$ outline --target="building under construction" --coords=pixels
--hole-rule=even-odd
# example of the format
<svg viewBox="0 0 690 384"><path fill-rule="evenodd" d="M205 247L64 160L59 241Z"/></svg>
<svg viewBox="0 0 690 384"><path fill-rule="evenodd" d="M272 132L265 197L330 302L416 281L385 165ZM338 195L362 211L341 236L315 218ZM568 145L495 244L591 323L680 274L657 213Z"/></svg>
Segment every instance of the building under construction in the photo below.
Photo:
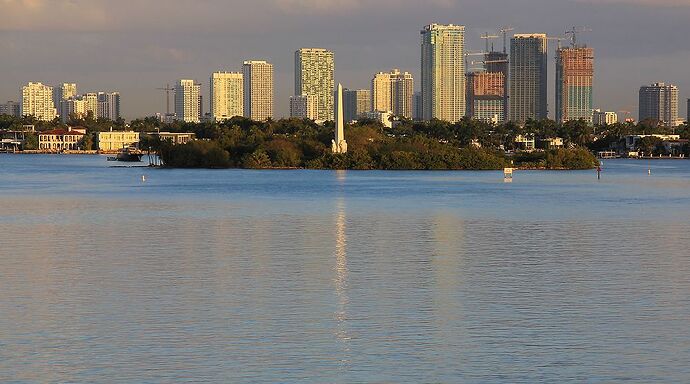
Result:
<svg viewBox="0 0 690 384"><path fill-rule="evenodd" d="M572 46L558 49L556 60L556 121L563 123L569 121L582 119L592 124L593 104L594 51L591 47L572 45Z"/></svg>
<svg viewBox="0 0 690 384"><path fill-rule="evenodd" d="M505 121L506 113L506 75L502 72L490 72L473 72L468 74L467 79L467 114L472 118L489 123L500 124Z"/></svg>

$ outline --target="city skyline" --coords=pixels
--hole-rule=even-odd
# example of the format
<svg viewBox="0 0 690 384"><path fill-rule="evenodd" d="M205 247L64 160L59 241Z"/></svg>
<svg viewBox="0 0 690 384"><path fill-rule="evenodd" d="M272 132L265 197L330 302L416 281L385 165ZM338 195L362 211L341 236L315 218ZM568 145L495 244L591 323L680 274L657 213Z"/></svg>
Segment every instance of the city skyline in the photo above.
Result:
<svg viewBox="0 0 690 384"><path fill-rule="evenodd" d="M582 1L565 1L561 4L530 0L529 4L539 4L530 15L515 4L502 4L489 12L474 1L435 1L425 7L405 1L393 2L400 7L391 18L380 19L386 5L362 0L346 6L338 2L287 1L263 2L245 7L270 8L267 18L282 21L261 33L241 32L233 36L226 51L221 53L209 46L214 39L222 40L228 28L214 18L187 38L173 40L164 35L178 35L165 26L147 23L140 16L128 20L117 10L111 15L113 20L135 31L150 30L151 37L125 47L127 33L122 25L112 25L97 17L88 18L88 11L105 12L104 2L95 1L72 13L70 27L64 27L47 19L49 11L59 15L67 5L48 7L41 1L35 1L32 9L27 2L14 1L6 4L2 17L2 48L9 52L0 79L0 102L19 101L19 88L32 80L55 86L67 82L74 82L84 89L115 89L123 95L123 117L129 119L165 112L165 95L155 89L182 77L202 82L202 95L209 95L208 74L217 68L238 68L244 60L255 58L275 63L275 117L288 116L292 79L292 53L301 47L316 46L336 52L336 81L351 89L367 88L372 73L398 67L419 79L419 28L431 23L466 25L466 50L480 51L484 45L479 35L486 32L494 33L499 25L512 24L516 33L546 32L550 36L561 36L573 23L590 27L593 31L582 35L581 40L597 50L596 76L597 86L594 107L614 111L629 110L633 117L637 116L637 90L640 85L663 81L679 85L681 101L687 98L690 84L683 64L690 58L690 49L681 42L687 28L680 20L690 16L690 2L667 1L652 7L639 1L594 4ZM193 9L184 4L174 10L163 7L157 10L173 18L187 10L192 13L220 11L229 5L211 2ZM549 86L549 117L555 117L553 91L554 57L555 42L550 42L548 58ZM71 36L84 41L78 53L53 38ZM633 26L643 20L647 23L658 21L653 33L642 33ZM126 1L121 8L130 11L151 12L152 5L138 8ZM126 49L143 50L135 55L122 55ZM314 20L308 27L301 26L305 20ZM678 113L685 117L685 102ZM562 11L570 11L568 18L561 15ZM497 38L493 43L499 46L503 43ZM420 82L416 82L415 91L420 89ZM204 112L209 109L205 99Z"/></svg>

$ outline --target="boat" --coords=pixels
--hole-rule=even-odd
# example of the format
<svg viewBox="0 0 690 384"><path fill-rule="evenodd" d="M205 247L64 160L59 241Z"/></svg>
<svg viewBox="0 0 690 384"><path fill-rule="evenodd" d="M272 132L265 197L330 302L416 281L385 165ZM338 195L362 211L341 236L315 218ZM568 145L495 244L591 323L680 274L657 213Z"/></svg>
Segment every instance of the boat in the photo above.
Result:
<svg viewBox="0 0 690 384"><path fill-rule="evenodd" d="M139 149L134 146L130 146L120 150L115 157L115 161L130 162L141 162L142 156L143 158L143 153ZM112 161L112 158L108 158L108 160Z"/></svg>

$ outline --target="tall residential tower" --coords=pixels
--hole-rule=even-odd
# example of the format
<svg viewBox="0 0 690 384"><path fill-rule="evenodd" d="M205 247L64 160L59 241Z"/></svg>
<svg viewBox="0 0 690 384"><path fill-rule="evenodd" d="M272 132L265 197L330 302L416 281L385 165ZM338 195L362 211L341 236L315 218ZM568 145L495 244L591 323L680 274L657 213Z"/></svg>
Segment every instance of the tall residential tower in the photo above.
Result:
<svg viewBox="0 0 690 384"><path fill-rule="evenodd" d="M412 75L407 72L401 72L397 68L388 73L380 72L372 78L372 111L390 112L395 116L404 117L410 119L412 118L412 105L414 89L414 84Z"/></svg>
<svg viewBox="0 0 690 384"><path fill-rule="evenodd" d="M184 79L176 81L175 88L175 116L177 120L196 123L200 122L201 112L201 102L200 85L196 84L194 80Z"/></svg>
<svg viewBox="0 0 690 384"><path fill-rule="evenodd" d="M677 125L678 117L678 87L672 84L656 83L649 86L642 86L639 91L639 122L646 120L651 120L656 121L660 124L667 127L673 127Z"/></svg>
<svg viewBox="0 0 690 384"><path fill-rule="evenodd" d="M36 83L30 82L22 88L22 103L21 112L22 116L34 116L37 120L49 121L54 119L57 115L57 111L53 99L53 88L38 82Z"/></svg>
<svg viewBox="0 0 690 384"><path fill-rule="evenodd" d="M523 123L529 119L540 120L548 118L547 105L547 34L516 34L511 40L510 52L509 109L509 120L518 123Z"/></svg>
<svg viewBox="0 0 690 384"><path fill-rule="evenodd" d="M334 53L325 49L317 48L302 48L295 52L295 86L294 95L299 96L307 94L313 95L317 98L318 108L316 112L317 121L325 121L333 119L334 115L334 72L335 68L334 59Z"/></svg>
<svg viewBox="0 0 690 384"><path fill-rule="evenodd" d="M232 72L215 72L211 74L210 83L210 110L212 118L217 121L229 119L236 116L244 116L244 111L243 107L244 103L244 82L242 73Z"/></svg>
<svg viewBox="0 0 690 384"><path fill-rule="evenodd" d="M274 116L274 96L273 65L265 61L252 60L244 62L242 71L244 78L244 116L256 121L264 121Z"/></svg>
<svg viewBox="0 0 690 384"><path fill-rule="evenodd" d="M465 26L430 24L421 31L421 67L422 111L424 120L438 119L456 123L465 116L466 111L465 88L465 67L464 48Z"/></svg>

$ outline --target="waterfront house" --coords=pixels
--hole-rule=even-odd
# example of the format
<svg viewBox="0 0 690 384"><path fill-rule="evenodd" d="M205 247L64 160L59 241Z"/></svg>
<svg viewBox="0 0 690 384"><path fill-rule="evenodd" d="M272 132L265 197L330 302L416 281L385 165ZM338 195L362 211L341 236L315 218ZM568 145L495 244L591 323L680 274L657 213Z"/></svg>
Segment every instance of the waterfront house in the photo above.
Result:
<svg viewBox="0 0 690 384"><path fill-rule="evenodd" d="M58 152L69 150L75 150L79 149L80 142L85 134L79 129L74 129L70 126L67 130L61 129L52 130L39 133L38 137L39 141L39 149L43 151Z"/></svg>
<svg viewBox="0 0 690 384"><path fill-rule="evenodd" d="M139 132L129 131L111 131L107 132L100 132L98 136L98 149L103 152L112 152L120 150L120 149L132 146L138 146L140 140L140 136Z"/></svg>

